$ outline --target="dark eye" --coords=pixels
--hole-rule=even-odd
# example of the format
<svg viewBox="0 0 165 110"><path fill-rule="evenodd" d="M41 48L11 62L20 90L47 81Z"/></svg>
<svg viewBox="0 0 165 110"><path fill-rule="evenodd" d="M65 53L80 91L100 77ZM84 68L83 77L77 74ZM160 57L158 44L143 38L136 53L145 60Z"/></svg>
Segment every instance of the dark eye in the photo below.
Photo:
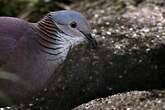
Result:
<svg viewBox="0 0 165 110"><path fill-rule="evenodd" d="M75 22L71 22L70 25L72 28L76 28L77 27L77 23Z"/></svg>

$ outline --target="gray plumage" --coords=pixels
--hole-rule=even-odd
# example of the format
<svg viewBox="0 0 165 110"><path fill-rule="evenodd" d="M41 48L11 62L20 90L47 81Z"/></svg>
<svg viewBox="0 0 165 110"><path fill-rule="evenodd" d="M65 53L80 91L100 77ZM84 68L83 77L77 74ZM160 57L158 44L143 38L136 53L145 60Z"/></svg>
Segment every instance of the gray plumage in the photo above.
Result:
<svg viewBox="0 0 165 110"><path fill-rule="evenodd" d="M59 11L55 12L51 12L37 23L30 23L26 21L17 18L9 17L0 17L0 65L2 70L16 77L16 80L9 80L1 78L0 81L0 89L12 102L17 103L26 99L39 90L44 87L44 86L52 75L58 66L63 63L69 51L75 46L83 42L87 41L94 46L96 45L96 41L90 36L91 31L90 26L87 21L80 13L73 11Z"/></svg>

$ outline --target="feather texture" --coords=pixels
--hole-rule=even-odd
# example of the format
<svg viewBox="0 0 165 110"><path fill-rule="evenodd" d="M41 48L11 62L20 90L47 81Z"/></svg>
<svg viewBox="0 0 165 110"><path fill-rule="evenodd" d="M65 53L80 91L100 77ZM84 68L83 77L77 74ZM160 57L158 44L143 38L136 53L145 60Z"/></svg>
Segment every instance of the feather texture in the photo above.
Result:
<svg viewBox="0 0 165 110"><path fill-rule="evenodd" d="M17 77L19 77L19 80L15 82L8 80L0 80L0 86L2 91L5 91L9 97L12 97L12 101L16 102L25 98L29 97L34 93L43 87L51 76L52 74L58 66L60 64L64 61L66 56L69 49L64 43L66 43L64 39L60 35L57 28L53 23L48 17L46 17L36 24L29 23L23 20L18 19L16 18L4 17L0 17L0 65L3 70L9 72Z"/></svg>
<svg viewBox="0 0 165 110"><path fill-rule="evenodd" d="M0 73L3 77L7 77L7 79L0 79L0 91L4 92L14 103L18 103L27 99L47 85L47 83L55 71L59 66L59 65L63 63L68 53L73 46L77 45L82 42L86 39L84 35L90 35L90 28L87 22L84 17L77 12L73 11L59 11L57 12L50 13L42 19L37 23L30 23L26 21L17 18L9 17L0 17L0 66L1 70L6 72ZM70 23L74 20L78 23L78 28L70 26ZM14 76L18 80L8 80L10 76ZM0 101L0 105L4 106L3 105ZM58 19L62 17L64 19Z"/></svg>

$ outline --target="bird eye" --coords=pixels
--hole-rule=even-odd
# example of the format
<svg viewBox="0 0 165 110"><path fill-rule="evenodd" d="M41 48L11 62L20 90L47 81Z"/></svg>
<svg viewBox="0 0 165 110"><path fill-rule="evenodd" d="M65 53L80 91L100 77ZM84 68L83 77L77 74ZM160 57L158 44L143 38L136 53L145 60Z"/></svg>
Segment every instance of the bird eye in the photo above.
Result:
<svg viewBox="0 0 165 110"><path fill-rule="evenodd" d="M71 24L70 22L70 26L73 28L76 28L77 27L77 23L76 22L72 22Z"/></svg>

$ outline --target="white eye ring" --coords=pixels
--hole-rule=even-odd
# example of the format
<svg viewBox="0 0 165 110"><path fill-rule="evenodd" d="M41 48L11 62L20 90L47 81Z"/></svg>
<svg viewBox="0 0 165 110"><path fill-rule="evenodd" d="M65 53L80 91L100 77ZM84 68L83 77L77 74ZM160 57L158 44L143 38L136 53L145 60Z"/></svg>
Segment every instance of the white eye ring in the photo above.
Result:
<svg viewBox="0 0 165 110"><path fill-rule="evenodd" d="M73 22L70 23L70 25L72 28L76 28L77 27L77 23L73 21Z"/></svg>

